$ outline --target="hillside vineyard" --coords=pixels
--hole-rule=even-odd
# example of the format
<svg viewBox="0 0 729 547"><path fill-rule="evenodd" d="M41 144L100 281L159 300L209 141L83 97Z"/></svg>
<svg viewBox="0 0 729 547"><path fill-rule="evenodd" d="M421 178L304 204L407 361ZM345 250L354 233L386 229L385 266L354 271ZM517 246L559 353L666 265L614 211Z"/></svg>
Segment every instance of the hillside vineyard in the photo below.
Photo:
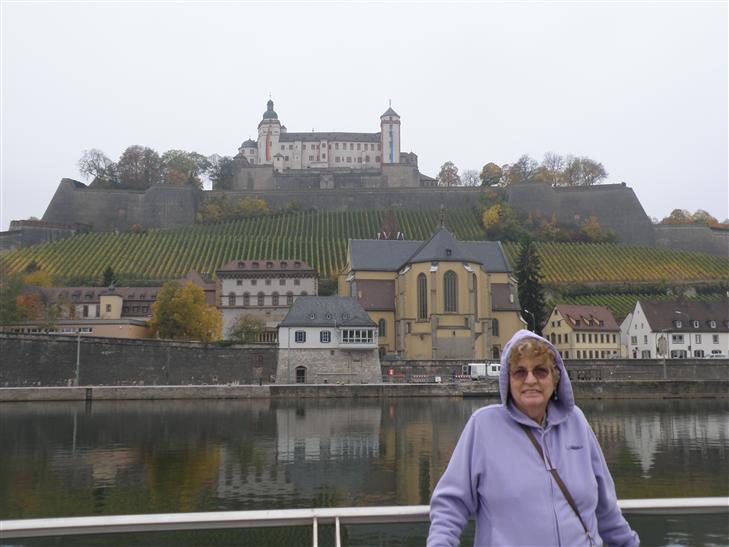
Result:
<svg viewBox="0 0 729 547"><path fill-rule="evenodd" d="M346 260L347 239L375 239L385 214L381 211L360 210L356 211L310 211L264 216L223 223L191 226L174 230L151 230L140 233L86 233L64 240L26 248L7 254L0 259L11 272L21 272L32 262L53 275L59 282L81 278L98 279L109 265L121 279L153 282L182 277L190 271L212 272L230 260L299 258L316 268L322 279L330 278L343 268ZM613 244L557 243L537 243L543 266L544 282L550 284L632 282L683 282L695 280L726 280L729 275L729 259L706 254ZM426 240L438 222L438 210L401 210L396 212L396 221L407 240ZM448 226L459 240L483 240L484 236L476 209L453 209L448 211ZM520 246L515 243L505 243L504 247L513 268Z"/></svg>

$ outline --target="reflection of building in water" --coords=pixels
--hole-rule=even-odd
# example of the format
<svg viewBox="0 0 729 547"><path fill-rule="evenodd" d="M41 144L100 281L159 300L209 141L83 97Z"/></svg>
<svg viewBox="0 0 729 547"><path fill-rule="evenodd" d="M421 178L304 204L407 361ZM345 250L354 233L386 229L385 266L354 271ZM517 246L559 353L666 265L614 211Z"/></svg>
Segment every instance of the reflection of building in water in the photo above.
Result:
<svg viewBox="0 0 729 547"><path fill-rule="evenodd" d="M729 452L729 422L718 415L699 415L695 413L687 415L668 415L656 413L644 413L642 414L604 419L599 416L590 417L590 422L608 461L618 454L622 440L634 456L641 468L646 479L650 476L650 472L656 465L656 459L661 453L671 454L684 453L688 458L688 452L698 450L704 457L709 451L718 452L724 458Z"/></svg>
<svg viewBox="0 0 729 547"><path fill-rule="evenodd" d="M125 448L98 448L81 450L74 455L72 451L58 451L54 457L54 465L61 469L68 469L79 465L71 463L80 459L90 470L94 487L116 486L119 473L135 464L140 462L140 455L137 449Z"/></svg>
<svg viewBox="0 0 729 547"><path fill-rule="evenodd" d="M276 410L278 439L277 448L277 460L286 463L302 461L369 459L380 455L379 438L381 415L381 406L351 406L346 408L316 407L280 408Z"/></svg>
<svg viewBox="0 0 729 547"><path fill-rule="evenodd" d="M286 475L274 462L274 444L256 441L253 456L249 459L242 457L226 445L221 446L219 467L216 486L216 494L219 498L229 500L237 500L243 502L242 510L260 508L260 499L283 500L290 499L295 493L294 485L287 479ZM244 503L249 501L251 505Z"/></svg>

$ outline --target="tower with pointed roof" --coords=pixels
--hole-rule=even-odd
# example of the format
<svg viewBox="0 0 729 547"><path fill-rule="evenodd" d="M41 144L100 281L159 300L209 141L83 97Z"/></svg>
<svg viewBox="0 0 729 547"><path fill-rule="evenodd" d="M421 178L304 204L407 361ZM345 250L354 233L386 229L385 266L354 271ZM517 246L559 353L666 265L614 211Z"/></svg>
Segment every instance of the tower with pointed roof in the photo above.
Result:
<svg viewBox="0 0 729 547"><path fill-rule="evenodd" d="M273 165L274 157L278 150L279 146L279 139L281 132L281 125L277 114L274 110L274 102L270 98L267 103L267 109L263 114L262 119L258 126L258 140L257 144L258 152L258 160L256 164Z"/></svg>
<svg viewBox="0 0 729 547"><path fill-rule="evenodd" d="M380 118L381 122L382 160L383 164L400 164L400 125L401 127L400 116L390 107L383 114Z"/></svg>

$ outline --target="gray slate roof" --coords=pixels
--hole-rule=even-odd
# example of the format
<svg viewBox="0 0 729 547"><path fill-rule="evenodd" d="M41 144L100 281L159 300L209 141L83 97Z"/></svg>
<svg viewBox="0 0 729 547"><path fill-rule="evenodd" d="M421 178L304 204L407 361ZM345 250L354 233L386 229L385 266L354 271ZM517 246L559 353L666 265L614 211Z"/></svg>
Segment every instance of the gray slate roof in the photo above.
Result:
<svg viewBox="0 0 729 547"><path fill-rule="evenodd" d="M312 142L328 141L343 142L356 142L379 143L381 139L380 133L329 132L287 132L279 134L279 142L293 142L297 141Z"/></svg>
<svg viewBox="0 0 729 547"><path fill-rule="evenodd" d="M390 106L387 110L381 117L390 116L395 116L399 117L399 116Z"/></svg>
<svg viewBox="0 0 729 547"><path fill-rule="evenodd" d="M718 300L706 301L686 301L682 302L665 300L656 301L648 300L639 300L640 304L652 331L667 330L671 332L729 332L729 297ZM716 328L711 328L709 322L716 321ZM693 327L693 321L699 321L699 327ZM676 327L676 320L681 321L681 327Z"/></svg>
<svg viewBox="0 0 729 547"><path fill-rule="evenodd" d="M435 261L461 261L482 265L488 272L503 272L510 273L512 269L499 242L483 241L456 241L447 229L443 228L438 230L429 241L389 240L349 240L349 245L352 270L395 271L412 262ZM451 256L447 256L445 249L451 240L458 245L453 247ZM435 239L434 245L427 245ZM441 230L447 233L442 235Z"/></svg>
<svg viewBox="0 0 729 547"><path fill-rule="evenodd" d="M300 296L294 302L286 316L280 324L281 327L327 327L372 327L376 326L355 297L326 296Z"/></svg>
<svg viewBox="0 0 729 547"><path fill-rule="evenodd" d="M408 263L417 263L439 261L459 261L473 263L481 263L470 251L459 243L450 232L444 226L440 226L429 240L425 241L412 256L408 259Z"/></svg>

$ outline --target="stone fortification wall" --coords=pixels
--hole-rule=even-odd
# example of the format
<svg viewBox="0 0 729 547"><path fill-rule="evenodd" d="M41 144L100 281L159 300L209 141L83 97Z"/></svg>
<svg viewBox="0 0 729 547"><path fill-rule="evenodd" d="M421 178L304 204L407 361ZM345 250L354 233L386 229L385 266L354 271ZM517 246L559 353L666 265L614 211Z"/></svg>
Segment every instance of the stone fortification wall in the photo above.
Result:
<svg viewBox="0 0 729 547"><path fill-rule="evenodd" d="M194 222L201 192L191 187L180 187L154 186L145 191L93 189L77 181L70 179L63 179L46 210L42 221L54 223L81 223L89 225L95 231L129 230L135 223L144 228L172 228L190 225Z"/></svg>
<svg viewBox="0 0 729 547"><path fill-rule="evenodd" d="M254 192L232 191L224 192L231 197L251 197L264 199L271 207L281 208L293 202L297 203L301 209L337 210L384 209L388 207L410 209L439 209L442 204L447 208L472 208L478 199L479 190L470 188L422 188L417 190L405 188L348 190L347 189L274 192ZM204 200L223 193L215 190L214 192L205 192Z"/></svg>
<svg viewBox="0 0 729 547"><path fill-rule="evenodd" d="M346 189L420 187L420 175L416 165L398 164L396 165L383 165L381 169L315 169L285 170L281 172L275 172L272 166L249 166L239 169L235 176L230 191L285 191L296 192L323 189Z"/></svg>
<svg viewBox="0 0 729 547"><path fill-rule="evenodd" d="M649 360L610 359L585 361L570 360L564 361L572 381L657 381L661 380L678 381L686 380L697 381L728 380L729 376L729 359L721 360L717 359ZM425 380L439 375L444 383L451 381L454 375L460 375L463 366L474 361L462 360L398 360L382 362L382 377L388 377L395 381L407 381L413 379Z"/></svg>
<svg viewBox="0 0 729 547"><path fill-rule="evenodd" d="M106 385L110 386L133 385L181 385L237 383L242 384L256 384L260 381L268 383L275 372L278 350L272 347L242 346L221 347L196 343L152 340L126 340L91 337L82 337L79 345L75 336L0 334L0 353L3 357L0 367L0 387L68 386L73 384L76 373L77 349L80 348L79 385Z"/></svg>
<svg viewBox="0 0 729 547"><path fill-rule="evenodd" d="M554 214L558 222L568 224L579 224L591 216L595 216L603 228L613 230L621 243L651 246L655 245L654 227L632 189L622 184L609 184L590 187L571 187L555 188L548 184L529 183L513 185L508 188L508 197L510 205L527 213L537 212L544 216L549 217Z"/></svg>
<svg viewBox="0 0 729 547"><path fill-rule="evenodd" d="M655 225L656 243L659 247L673 249L708 253L721 256L729 256L729 230L712 228L707 226L685 225Z"/></svg>

